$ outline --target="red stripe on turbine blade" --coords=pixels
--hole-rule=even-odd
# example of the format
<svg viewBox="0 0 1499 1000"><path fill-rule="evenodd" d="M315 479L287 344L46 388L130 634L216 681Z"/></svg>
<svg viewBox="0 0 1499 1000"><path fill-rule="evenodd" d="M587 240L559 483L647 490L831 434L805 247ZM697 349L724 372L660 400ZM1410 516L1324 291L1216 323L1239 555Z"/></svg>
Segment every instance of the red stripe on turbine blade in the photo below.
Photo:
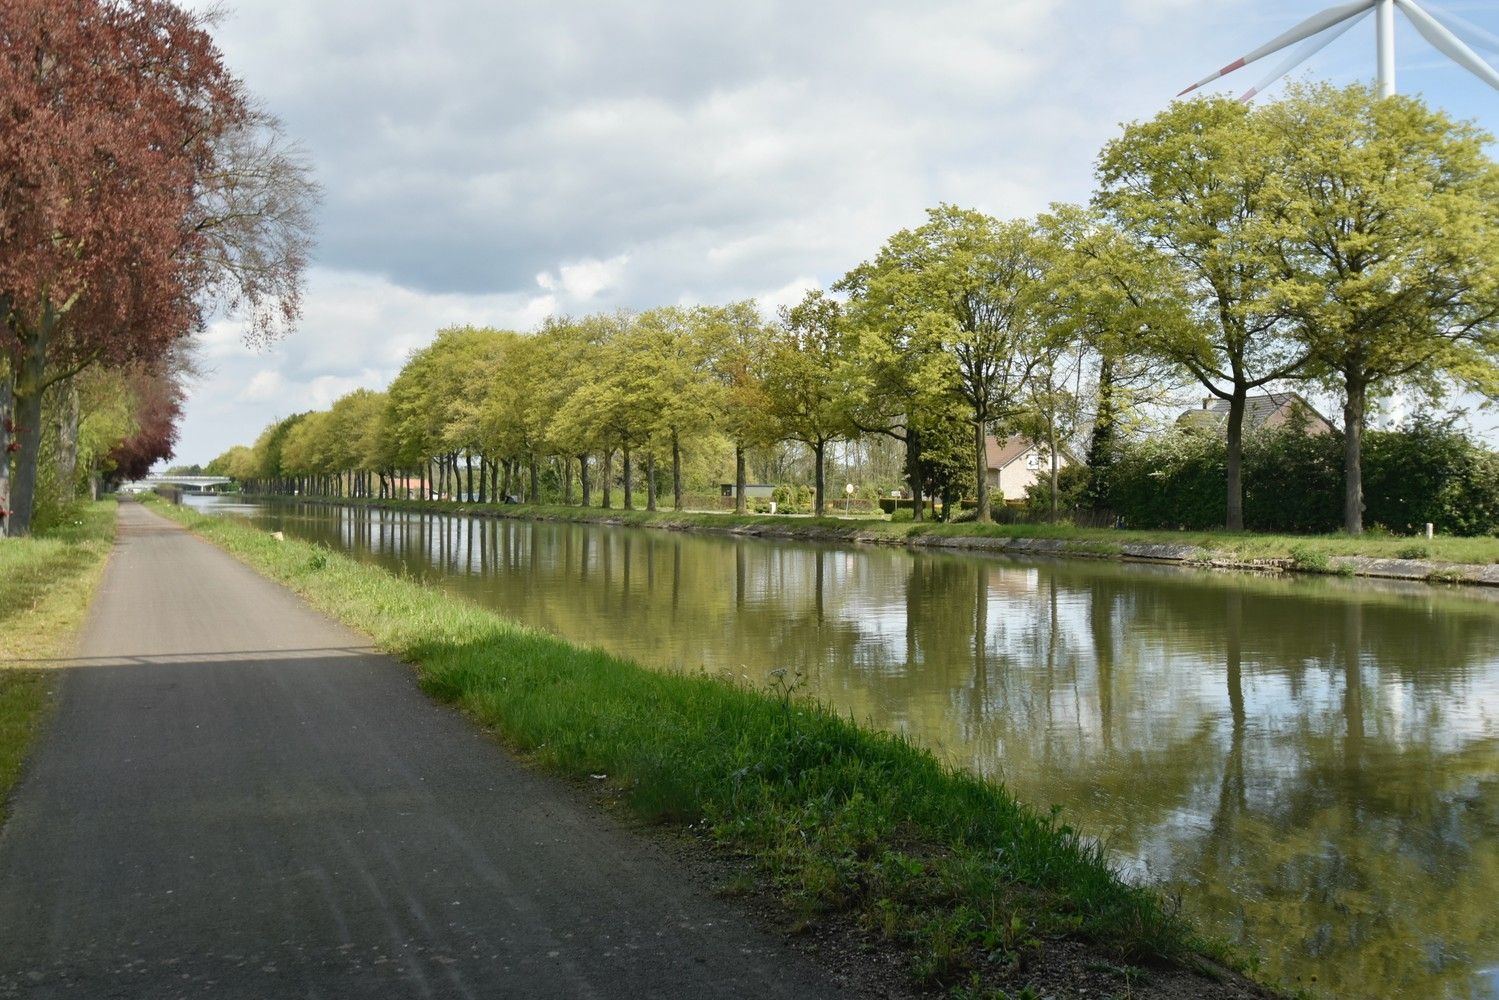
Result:
<svg viewBox="0 0 1499 1000"><path fill-rule="evenodd" d="M1238 98L1239 102L1247 104L1256 96L1258 92L1257 89L1251 88Z"/></svg>
<svg viewBox="0 0 1499 1000"><path fill-rule="evenodd" d="M1180 92L1177 97L1183 96L1246 65L1246 61L1243 57L1224 67L1208 78L1192 85Z"/></svg>

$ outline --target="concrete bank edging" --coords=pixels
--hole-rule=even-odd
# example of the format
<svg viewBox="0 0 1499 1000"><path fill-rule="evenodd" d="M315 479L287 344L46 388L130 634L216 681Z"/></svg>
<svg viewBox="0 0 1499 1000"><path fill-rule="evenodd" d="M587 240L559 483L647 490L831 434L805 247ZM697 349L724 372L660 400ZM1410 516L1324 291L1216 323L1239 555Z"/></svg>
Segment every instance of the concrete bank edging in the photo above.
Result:
<svg viewBox="0 0 1499 1000"><path fill-rule="evenodd" d="M798 527L775 523L763 525L716 525L695 523L636 521L614 516L564 517L489 508L476 510L457 504L451 507L430 508L431 512L510 520L600 524L610 526L725 534L798 541L889 545L910 548L933 548L996 553L1001 555L1134 562L1267 574L1291 573L1345 576L1492 587L1499 587L1499 565L1358 556L1328 556L1325 568L1303 566L1291 558L1246 559L1195 545L1145 542L1100 543L1052 538L919 534L902 536L879 532L834 530L815 525ZM300 497L296 502L397 511L428 510L375 501L354 503L333 498Z"/></svg>

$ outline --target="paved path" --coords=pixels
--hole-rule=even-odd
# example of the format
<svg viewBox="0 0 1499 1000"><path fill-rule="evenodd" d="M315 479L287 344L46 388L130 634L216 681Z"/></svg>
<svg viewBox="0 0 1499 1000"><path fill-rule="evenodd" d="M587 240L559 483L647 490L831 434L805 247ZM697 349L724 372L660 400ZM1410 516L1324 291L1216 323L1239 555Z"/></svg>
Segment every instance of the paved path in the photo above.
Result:
<svg viewBox="0 0 1499 1000"><path fill-rule="evenodd" d="M120 540L83 636L80 657L63 673L61 706L36 752L0 841L0 997L591 997L819 997L838 992L819 972L692 883L672 859L579 800L574 792L515 764L463 718L426 700L407 667L365 648L363 641L210 545L137 506L121 505Z"/></svg>

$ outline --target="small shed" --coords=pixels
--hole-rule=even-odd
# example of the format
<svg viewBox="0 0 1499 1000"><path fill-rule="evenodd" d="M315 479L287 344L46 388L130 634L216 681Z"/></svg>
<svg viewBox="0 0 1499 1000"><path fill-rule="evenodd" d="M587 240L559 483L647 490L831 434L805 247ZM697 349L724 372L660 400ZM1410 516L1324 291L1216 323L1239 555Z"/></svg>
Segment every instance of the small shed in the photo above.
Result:
<svg viewBox="0 0 1499 1000"><path fill-rule="evenodd" d="M766 484L745 484L745 495L747 499L759 498L768 500L772 498L775 486ZM735 483L723 483L721 487L721 497L735 497Z"/></svg>

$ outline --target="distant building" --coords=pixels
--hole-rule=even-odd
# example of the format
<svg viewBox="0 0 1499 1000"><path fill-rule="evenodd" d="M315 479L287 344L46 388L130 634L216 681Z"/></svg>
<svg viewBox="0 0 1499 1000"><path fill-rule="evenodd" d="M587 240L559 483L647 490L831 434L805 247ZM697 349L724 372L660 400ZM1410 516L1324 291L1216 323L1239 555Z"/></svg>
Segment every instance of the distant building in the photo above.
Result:
<svg viewBox="0 0 1499 1000"><path fill-rule="evenodd" d="M1246 435L1261 431L1277 429L1297 419L1303 419L1308 436L1335 433L1337 428L1296 392L1283 392L1247 396L1243 430ZM1226 434L1230 401L1216 397L1205 397L1202 408L1185 411L1179 416L1177 422L1180 426Z"/></svg>
<svg viewBox="0 0 1499 1000"><path fill-rule="evenodd" d="M761 498L762 499L771 499L775 486L766 484L745 484L745 495L747 499ZM723 483L721 487L721 497L735 497L735 483Z"/></svg>
<svg viewBox="0 0 1499 1000"><path fill-rule="evenodd" d="M993 435L986 437L986 459L988 483L991 490L1000 494L1006 502L1025 499L1028 486L1049 476L1051 461L1049 448L1043 443L1039 443L1021 435L1011 435L1002 443ZM1064 448L1058 452L1058 470L1078 463L1077 459Z"/></svg>

